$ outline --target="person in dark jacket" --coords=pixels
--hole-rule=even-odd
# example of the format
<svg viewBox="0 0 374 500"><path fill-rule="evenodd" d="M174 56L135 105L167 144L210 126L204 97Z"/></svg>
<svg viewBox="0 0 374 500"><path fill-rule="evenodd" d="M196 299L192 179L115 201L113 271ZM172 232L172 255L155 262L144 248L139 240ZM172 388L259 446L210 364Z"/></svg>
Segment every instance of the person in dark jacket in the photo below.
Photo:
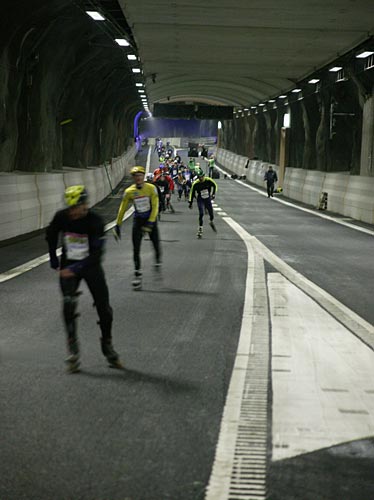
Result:
<svg viewBox="0 0 374 500"><path fill-rule="evenodd" d="M92 295L99 318L99 323L101 331L101 348L104 355L111 366L121 368L119 357L112 345L112 309L109 303L109 293L101 263L104 247L104 224L100 216L88 208L88 196L85 187L81 185L67 187L65 194L66 208L57 212L48 227L46 233L46 239L48 243L51 268L59 271L60 285L63 297L63 314L67 335L68 350L69 356L66 360L69 371L74 372L79 370L79 349L76 319L79 316L76 311L79 294L78 290L81 280L85 280ZM56 251L59 244L60 235L62 242L62 255L59 261Z"/></svg>
<svg viewBox="0 0 374 500"><path fill-rule="evenodd" d="M278 180L277 174L273 169L271 165L269 165L268 170L265 174L264 181L266 181L267 185L267 190L268 198L273 197L274 187L275 182L279 181Z"/></svg>
<svg viewBox="0 0 374 500"><path fill-rule="evenodd" d="M214 232L217 232L214 222L214 214L212 204L212 199L214 201L217 190L217 185L214 180L209 177L205 176L204 172L199 167L195 172L198 178L193 183L190 191L189 200L189 208L192 209L194 199L196 196L199 213L199 225L197 235L198 239L202 237L203 229L203 220L205 209L207 210L210 218L210 225Z"/></svg>

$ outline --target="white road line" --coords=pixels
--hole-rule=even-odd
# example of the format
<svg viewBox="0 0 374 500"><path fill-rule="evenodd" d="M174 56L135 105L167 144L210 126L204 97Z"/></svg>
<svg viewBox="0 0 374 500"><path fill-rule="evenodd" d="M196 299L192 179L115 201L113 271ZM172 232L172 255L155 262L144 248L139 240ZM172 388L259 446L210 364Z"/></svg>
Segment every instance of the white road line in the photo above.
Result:
<svg viewBox="0 0 374 500"><path fill-rule="evenodd" d="M29 271L49 261L49 254L47 253L26 263L11 269L0 274L0 283L5 282ZM116 220L114 220L106 225L105 224L104 231L106 232L113 228L116 224ZM134 212L134 208L130 207L127 211L125 215L123 220L127 220ZM61 256L61 248L59 248L56 255Z"/></svg>
<svg viewBox="0 0 374 500"><path fill-rule="evenodd" d="M4 272L0 274L0 283L7 281L14 278L39 266L49 261L49 254L47 253L21 265ZM106 232L113 228L116 224L116 220L114 220L105 225L104 231ZM150 146L147 157L146 168L146 172L148 172L150 167L151 152L151 148ZM127 211L125 215L123 220L127 220L134 212L134 208L130 207ZM58 255L61 255L61 249L58 250Z"/></svg>
<svg viewBox="0 0 374 500"><path fill-rule="evenodd" d="M298 206L290 202L285 201L275 197L268 203L275 201L282 204L305 212L313 215L336 223L358 231L369 235L374 236L374 231L369 229L358 226L347 222L342 219L338 219L331 216L320 213L313 210ZM263 196L267 197L267 193L264 192L240 180L235 179L235 181L243 186L256 192ZM220 167L216 167L224 173L229 176L231 175Z"/></svg>
<svg viewBox="0 0 374 500"><path fill-rule="evenodd" d="M49 261L49 255L48 253L29 261L26 263L11 269L5 272L0 274L0 283L7 281L16 277L41 265ZM146 164L146 173L149 172L151 156L151 147L149 147ZM106 224L104 229L106 233L116 225L116 220L114 220L107 224ZM127 220L134 212L134 208L130 207L126 213L123 220ZM61 255L61 249L58 250L58 255Z"/></svg>
<svg viewBox="0 0 374 500"><path fill-rule="evenodd" d="M262 343L265 336L269 337L267 302L263 259L255 255L251 243L251 238L243 228L230 218L224 219L243 240L247 249L247 264L246 287L241 328L236 357L224 408L213 467L206 493L206 500L225 500L246 494L245 498L256 498L266 500L266 475L267 435L263 432L266 428L267 412L268 355L257 357L253 355L251 346L260 338ZM254 368L258 375L255 381L251 375ZM260 469L263 476L257 476Z"/></svg>
<svg viewBox="0 0 374 500"><path fill-rule="evenodd" d="M281 460L351 441L363 439L374 434L374 410L373 397L364 391L374 389L374 352L370 349L321 307L316 302L278 273L268 273L268 284L272 329L272 381L273 395L272 418L273 447L272 460Z"/></svg>
<svg viewBox="0 0 374 500"><path fill-rule="evenodd" d="M374 345L374 326L369 323L316 284L306 278L286 263L272 252L256 238L252 236L252 243L256 252L257 252L277 270L289 280L315 300L333 316L346 326L350 330L356 334L365 342L369 345Z"/></svg>

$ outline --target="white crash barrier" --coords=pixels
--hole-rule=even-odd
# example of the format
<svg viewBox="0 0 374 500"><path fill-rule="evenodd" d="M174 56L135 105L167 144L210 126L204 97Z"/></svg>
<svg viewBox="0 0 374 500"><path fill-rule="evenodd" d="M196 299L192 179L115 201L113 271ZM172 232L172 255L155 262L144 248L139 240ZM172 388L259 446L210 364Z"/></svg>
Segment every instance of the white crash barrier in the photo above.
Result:
<svg viewBox="0 0 374 500"><path fill-rule="evenodd" d="M63 191L69 185L84 184L87 188L90 198L90 204L94 205L111 193L111 188L104 165L85 169L63 168L63 172L49 173L0 173L0 241L2 241L46 227L57 210L63 207ZM136 147L134 144L124 155L113 160L107 168L108 173L111 178L113 188L119 184L123 177L129 173L131 167L135 165Z"/></svg>
<svg viewBox="0 0 374 500"><path fill-rule="evenodd" d="M332 212L342 214L367 223L374 224L374 177L355 176L345 172L331 173L294 168L286 168L284 182L282 187L284 195L292 199L302 202L315 208L318 206L321 193L327 193L327 209ZM269 163L258 160L250 160L246 169L247 158L241 156L220 148L216 155L217 163L230 172L235 174L239 177L245 176L250 182L265 188L264 177L265 173L268 169ZM279 174L279 167L272 164L273 169Z"/></svg>

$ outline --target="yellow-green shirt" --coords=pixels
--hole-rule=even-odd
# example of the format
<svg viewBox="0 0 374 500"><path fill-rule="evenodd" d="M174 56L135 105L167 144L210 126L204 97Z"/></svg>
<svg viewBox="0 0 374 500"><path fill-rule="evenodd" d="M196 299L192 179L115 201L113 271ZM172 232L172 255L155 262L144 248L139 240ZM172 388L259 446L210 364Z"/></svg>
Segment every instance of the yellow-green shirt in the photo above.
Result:
<svg viewBox="0 0 374 500"><path fill-rule="evenodd" d="M145 219L150 222L155 222L158 214L159 202L157 189L153 184L145 182L141 188L137 187L135 183L125 190L123 198L117 216L117 224L121 225L125 213L129 205L133 203L135 211L134 217Z"/></svg>

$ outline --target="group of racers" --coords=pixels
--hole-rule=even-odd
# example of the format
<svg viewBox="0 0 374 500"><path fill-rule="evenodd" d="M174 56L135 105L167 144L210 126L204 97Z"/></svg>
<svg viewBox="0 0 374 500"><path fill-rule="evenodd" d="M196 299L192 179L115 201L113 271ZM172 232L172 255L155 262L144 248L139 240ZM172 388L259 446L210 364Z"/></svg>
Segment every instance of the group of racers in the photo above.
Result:
<svg viewBox="0 0 374 500"><path fill-rule="evenodd" d="M110 366L122 369L122 363L112 344L112 327L113 315L109 300L109 293L101 263L105 243L103 219L88 207L88 193L83 185L69 186L65 192L66 208L57 212L46 231L51 267L59 272L60 287L63 297L63 315L67 338L68 357L66 360L69 372L79 371L80 361L80 352L77 334L77 316L78 290L81 280L85 280L92 295L99 318L98 322L101 332L101 349ZM188 205L191 210L196 198L199 214L198 238L202 237L204 213L208 213L212 230L216 232L212 203L217 191L217 183L204 173L191 157L187 167L183 163L179 155L173 155L173 149L160 146L158 150L160 165L154 172L147 175L144 166L135 166L130 170L134 183L126 189L118 211L114 233L117 240L121 238L121 226L125 212L131 203L134 207L132 234L134 268L134 279L132 283L135 290L141 289L142 276L140 252L141 241L147 233L154 247L155 257L155 268L160 270L162 258L157 221L159 214L167 210L174 211L171 202L171 197L177 187L178 200L188 200ZM62 241L62 254L60 260L57 255L60 237ZM210 157L209 169L214 163L214 158Z"/></svg>

